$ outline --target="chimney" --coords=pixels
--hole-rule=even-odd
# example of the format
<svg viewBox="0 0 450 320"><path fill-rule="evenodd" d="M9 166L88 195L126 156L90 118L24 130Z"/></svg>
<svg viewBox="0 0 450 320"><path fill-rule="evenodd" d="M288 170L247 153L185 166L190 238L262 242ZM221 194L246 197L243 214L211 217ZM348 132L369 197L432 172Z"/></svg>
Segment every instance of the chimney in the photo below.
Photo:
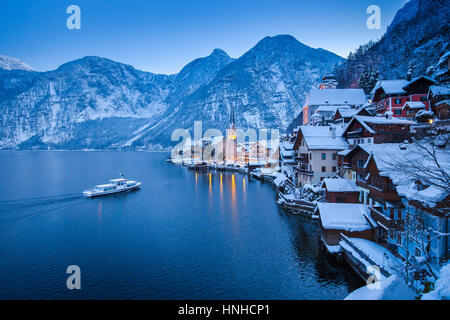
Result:
<svg viewBox="0 0 450 320"><path fill-rule="evenodd" d="M336 139L336 128L335 126L331 126L330 128L331 134L333 139Z"/></svg>
<svg viewBox="0 0 450 320"><path fill-rule="evenodd" d="M412 67L409 67L406 78L407 81L411 81L412 79L413 71Z"/></svg>

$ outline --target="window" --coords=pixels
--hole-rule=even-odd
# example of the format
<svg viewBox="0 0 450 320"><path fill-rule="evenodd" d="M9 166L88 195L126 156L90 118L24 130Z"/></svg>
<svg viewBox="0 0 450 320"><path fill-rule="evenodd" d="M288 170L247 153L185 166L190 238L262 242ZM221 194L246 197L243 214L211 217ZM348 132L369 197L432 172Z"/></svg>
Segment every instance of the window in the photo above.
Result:
<svg viewBox="0 0 450 320"><path fill-rule="evenodd" d="M415 256L418 257L422 256L422 253L420 248L416 247L415 248Z"/></svg>
<svg viewBox="0 0 450 320"><path fill-rule="evenodd" d="M310 153L309 156L310 160L312 160L312 153Z"/></svg>
<svg viewBox="0 0 450 320"><path fill-rule="evenodd" d="M371 141L371 138L368 138L367 140L367 144L368 142L370 145Z"/></svg>
<svg viewBox="0 0 450 320"><path fill-rule="evenodd" d="M402 100L400 99L395 99L395 104L401 104Z"/></svg>
<svg viewBox="0 0 450 320"><path fill-rule="evenodd" d="M321 158L323 159L321 160L326 160L326 153L322 153Z"/></svg>
<svg viewBox="0 0 450 320"><path fill-rule="evenodd" d="M402 114L402 110L400 109L396 109L398 110L394 110L394 114L397 115L401 115Z"/></svg>
<svg viewBox="0 0 450 320"><path fill-rule="evenodd" d="M358 168L363 168L364 166L364 161L362 160L358 160L357 163Z"/></svg>
<svg viewBox="0 0 450 320"><path fill-rule="evenodd" d="M332 168L333 173L334 172L338 171L337 170L337 169L334 165Z"/></svg>
<svg viewBox="0 0 450 320"><path fill-rule="evenodd" d="M324 166L322 166L321 170L322 168L322 172L326 172L326 167Z"/></svg>
<svg viewBox="0 0 450 320"><path fill-rule="evenodd" d="M332 156L332 160L336 160L336 153L333 153Z"/></svg>
<svg viewBox="0 0 450 320"><path fill-rule="evenodd" d="M420 99L420 101L424 102L427 101L427 96L422 96Z"/></svg>

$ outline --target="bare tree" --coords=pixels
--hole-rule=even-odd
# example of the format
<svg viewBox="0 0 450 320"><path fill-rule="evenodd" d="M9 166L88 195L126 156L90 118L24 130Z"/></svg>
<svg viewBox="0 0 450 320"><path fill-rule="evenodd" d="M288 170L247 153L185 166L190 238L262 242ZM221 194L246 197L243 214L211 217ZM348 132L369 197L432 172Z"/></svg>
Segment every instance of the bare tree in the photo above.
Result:
<svg viewBox="0 0 450 320"><path fill-rule="evenodd" d="M397 154L390 154L384 165L384 170L388 171L394 184L402 183L406 186L415 184L417 191L424 190L431 187L436 195L436 203L432 204L420 201L420 199L407 199L408 201L397 233L402 239L402 246L406 253L406 260L402 268L402 273L407 283L419 293L424 291L428 275L436 280L437 276L431 266L431 258L430 251L433 241L447 239L450 234L439 230L439 219L448 219L450 212L450 134L445 133L426 137L423 139L414 141ZM421 258L416 257L416 252L411 252L411 244L420 249ZM412 200L413 206L409 204Z"/></svg>

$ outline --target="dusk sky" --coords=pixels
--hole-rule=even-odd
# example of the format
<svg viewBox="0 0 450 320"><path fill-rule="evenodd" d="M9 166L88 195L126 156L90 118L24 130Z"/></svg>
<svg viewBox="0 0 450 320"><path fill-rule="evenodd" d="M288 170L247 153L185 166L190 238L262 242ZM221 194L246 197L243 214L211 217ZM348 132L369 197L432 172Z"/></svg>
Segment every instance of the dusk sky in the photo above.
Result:
<svg viewBox="0 0 450 320"><path fill-rule="evenodd" d="M360 45L380 38L396 13L407 0L323 0L319 1L281 0L130 0L0 0L0 54L20 58L39 71L53 70L65 62L90 55L100 56L132 65L137 69L166 74L177 73L186 64L196 58L209 55L214 48L221 48L233 57L239 57L264 37L279 34L291 34L303 43L315 48L321 47L344 57ZM66 26L67 16L66 9L71 3L81 7L81 30L68 30ZM381 8L382 30L369 30L366 26L366 21L369 16L366 12L367 7L374 4Z"/></svg>

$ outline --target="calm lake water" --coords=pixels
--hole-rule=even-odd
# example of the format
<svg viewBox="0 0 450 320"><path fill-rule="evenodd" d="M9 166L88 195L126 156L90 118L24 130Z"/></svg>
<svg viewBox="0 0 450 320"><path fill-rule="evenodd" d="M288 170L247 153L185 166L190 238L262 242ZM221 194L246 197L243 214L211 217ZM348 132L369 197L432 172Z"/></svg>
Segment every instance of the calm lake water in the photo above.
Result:
<svg viewBox="0 0 450 320"><path fill-rule="evenodd" d="M354 274L325 255L319 246L316 224L300 217L293 216L280 209L275 202L276 195L270 184L257 181L249 181L246 175L226 173L196 173L185 168L164 163L167 153L121 152L0 152L0 298L5 299L266 299L341 299L361 284ZM127 178L143 181L142 189L135 192L88 200L80 196L83 190L118 176L121 169ZM81 290L69 291L66 286L66 270L69 265L78 265L81 269Z"/></svg>

